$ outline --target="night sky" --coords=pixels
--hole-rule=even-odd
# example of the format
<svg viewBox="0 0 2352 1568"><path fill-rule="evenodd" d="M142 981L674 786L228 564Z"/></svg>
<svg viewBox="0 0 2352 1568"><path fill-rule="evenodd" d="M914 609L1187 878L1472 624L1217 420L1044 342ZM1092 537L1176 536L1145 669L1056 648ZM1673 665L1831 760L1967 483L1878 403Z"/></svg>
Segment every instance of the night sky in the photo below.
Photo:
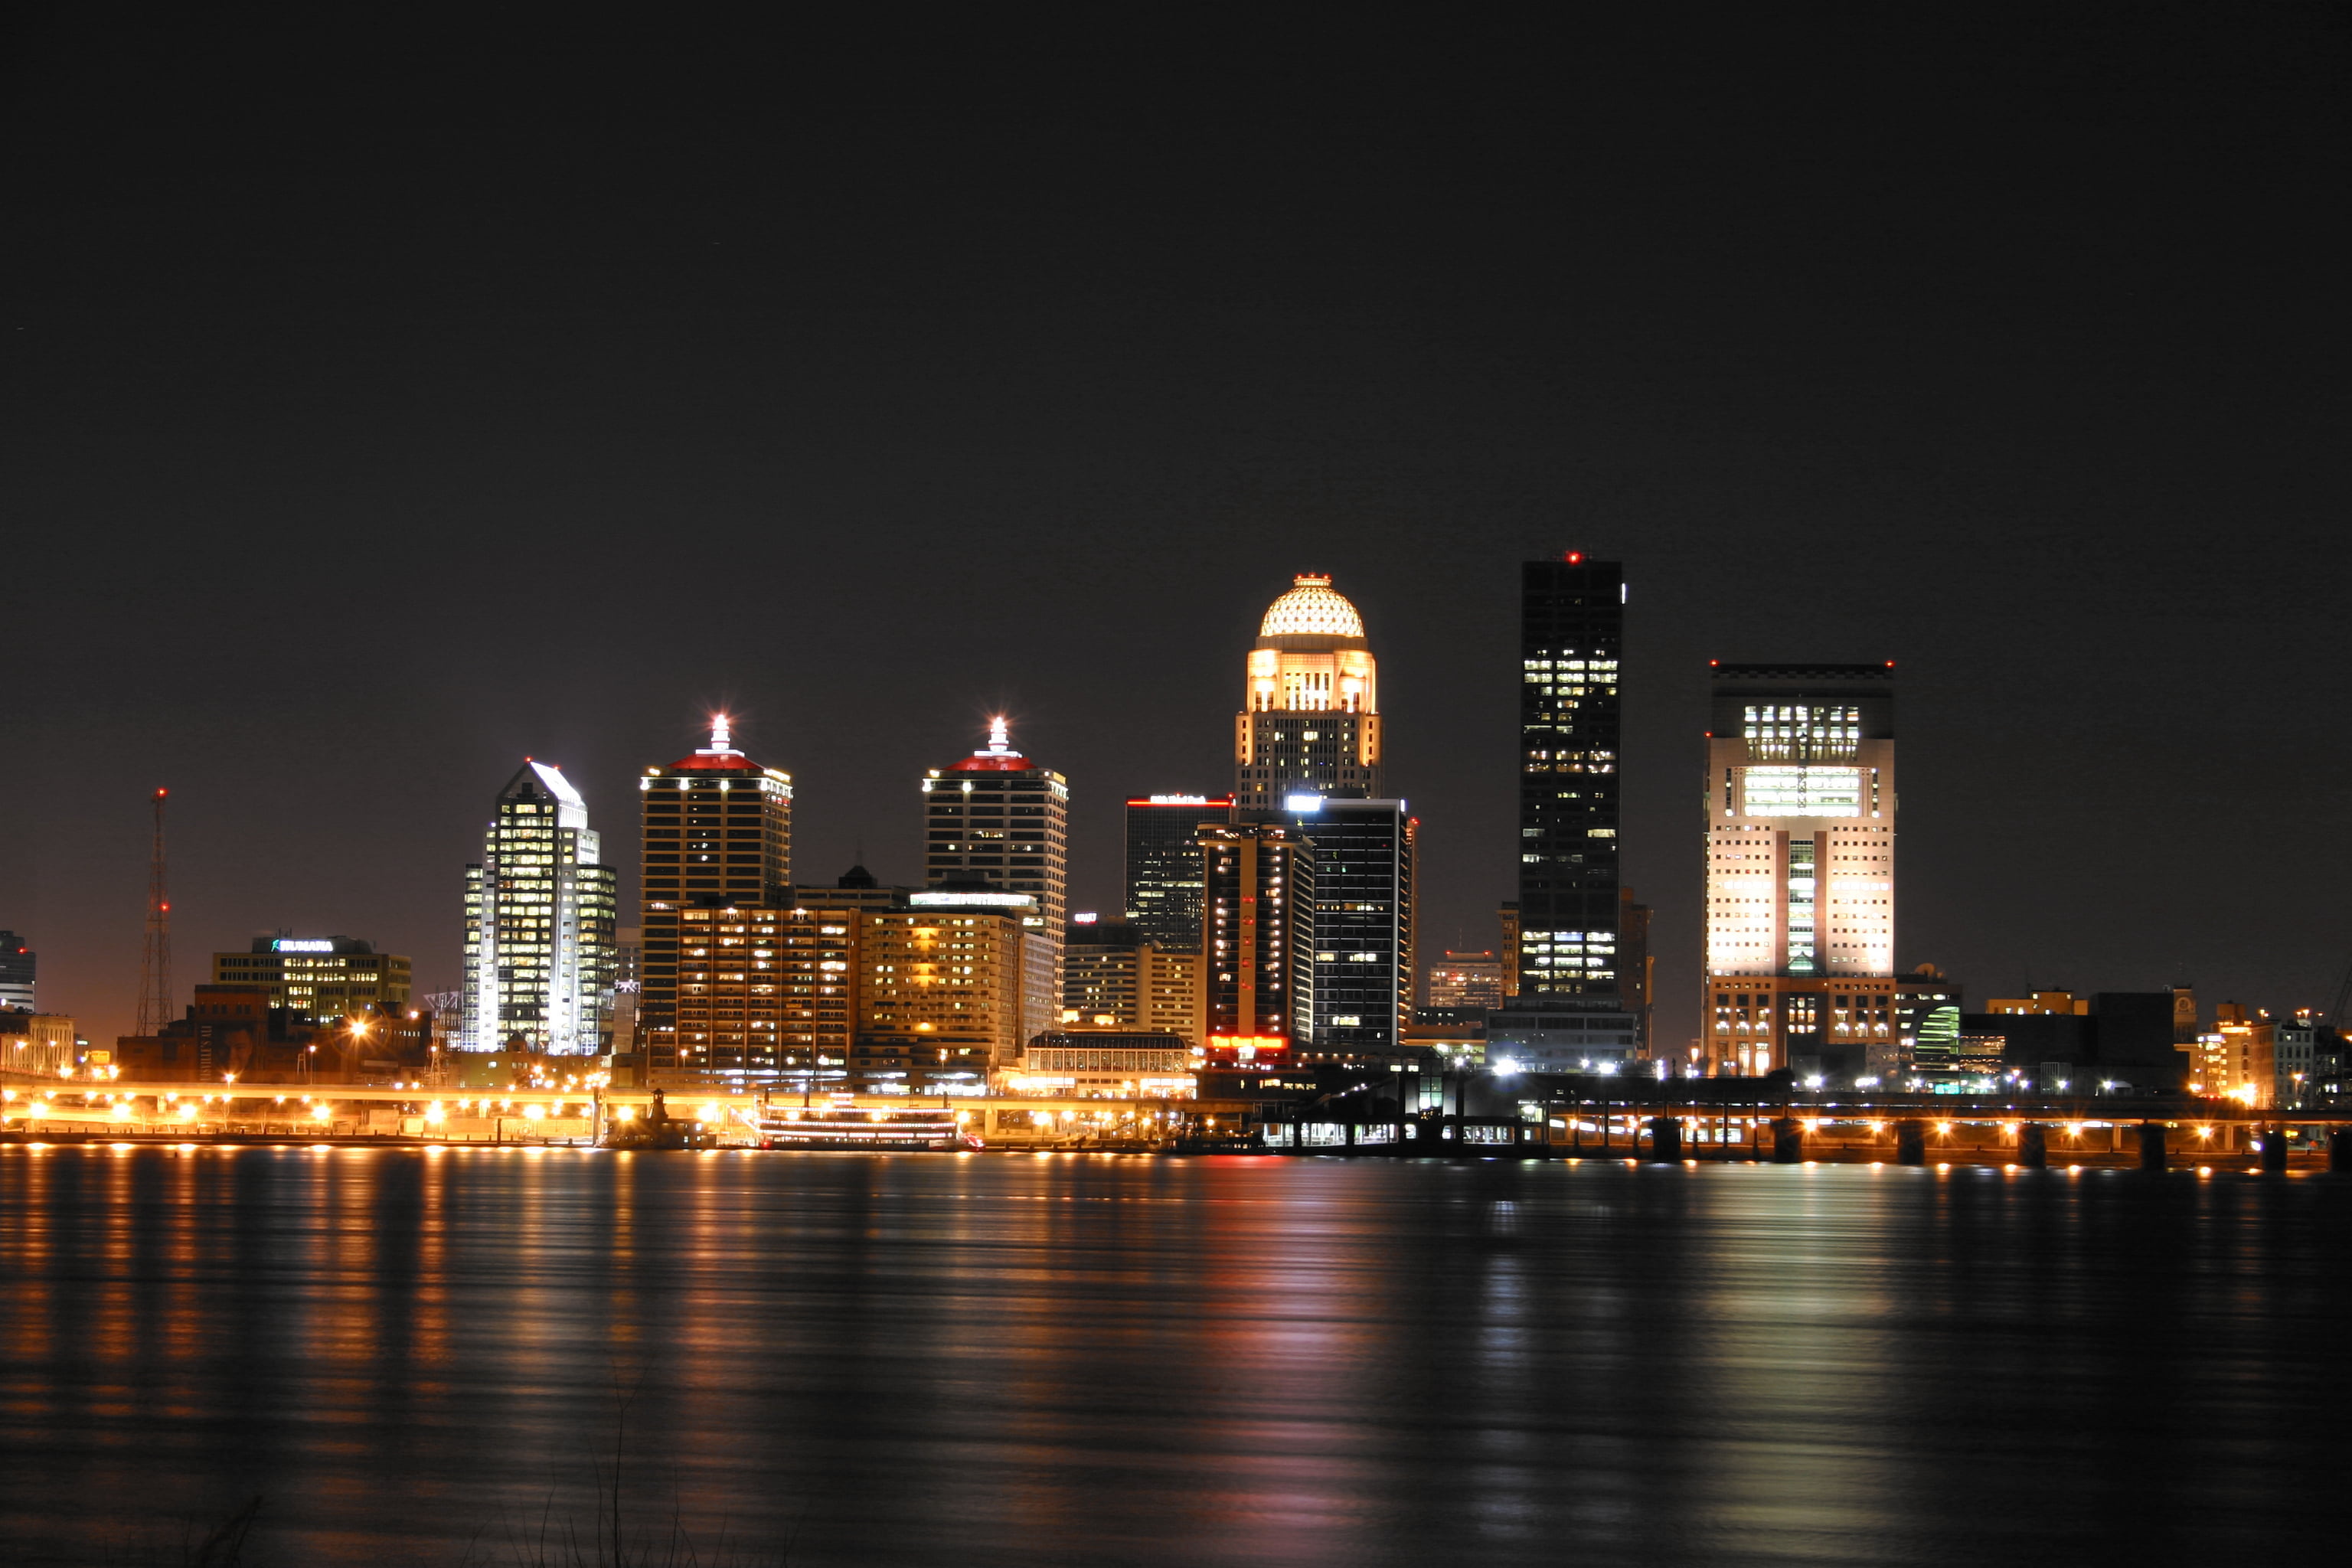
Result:
<svg viewBox="0 0 2352 1568"><path fill-rule="evenodd" d="M1244 650L1294 571L1328 570L1364 613L1381 667L1390 784L1424 819L1424 946L1492 945L1494 904L1514 891L1516 563L1569 548L1625 561L1630 577L1626 866L1657 918L1663 1046L1695 1027L1706 660L1898 660L1903 781L1898 963L1937 962L1972 995L2168 985L2279 1007L2323 1003L2347 957L2347 771L2344 23L2326 6L2129 5L1722 16L1643 9L1643 26L1270 27L1250 13L1134 12L1117 32L1048 30L999 12L949 34L923 9L866 31L732 31L718 15L641 9L624 24L503 8L34 14L6 43L5 163L6 427L0 498L11 637L0 681L0 919L39 949L42 1000L100 1041L131 1026L139 966L150 790L171 787L178 997L257 930L352 933L415 957L424 988L457 984L460 883L496 791L530 752L578 782L635 898L634 773L687 752L719 705L753 757L795 775L798 877L919 876L919 777L974 746L991 710L1074 786L1074 909L1115 909L1122 796L1226 787Z"/></svg>

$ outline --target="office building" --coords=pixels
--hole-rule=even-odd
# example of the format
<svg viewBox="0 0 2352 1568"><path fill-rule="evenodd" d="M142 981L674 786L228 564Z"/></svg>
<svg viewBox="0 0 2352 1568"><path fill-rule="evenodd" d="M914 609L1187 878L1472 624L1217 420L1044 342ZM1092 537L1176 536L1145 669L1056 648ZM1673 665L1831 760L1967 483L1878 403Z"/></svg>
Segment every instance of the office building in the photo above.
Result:
<svg viewBox="0 0 2352 1568"><path fill-rule="evenodd" d="M1627 589L1621 564L1570 552L1557 559L1523 563L1520 582L1518 897L1500 911L1512 993L1489 1019L1486 1059L1499 1070L1576 1071L1610 1069L1633 1060L1643 1049L1642 1018L1627 1009L1619 851L1622 704L1620 684Z"/></svg>
<svg viewBox="0 0 2352 1568"><path fill-rule="evenodd" d="M1499 946L1497 954L1502 965L1502 984L1505 1002L1517 994L1520 963L1518 909L1516 900L1500 904L1497 910Z"/></svg>
<svg viewBox="0 0 2352 1568"><path fill-rule="evenodd" d="M617 881L614 868L601 862L601 837L591 827L584 800L556 766L528 760L497 797L481 861L467 867L465 905L464 1047L473 1050L496 1050L517 1039L528 1049L561 1054L600 1054L609 1049L608 1025L617 921Z"/></svg>
<svg viewBox="0 0 2352 1568"><path fill-rule="evenodd" d="M1896 794L1892 665L1715 665L1706 782L1707 883L1704 943L1706 985L1702 1009L1702 1053L1710 1071L1756 1075L1787 1066L1799 1077L1851 1080L1897 1038L1895 971Z"/></svg>
<svg viewBox="0 0 2352 1568"><path fill-rule="evenodd" d="M1293 794L1375 796L1381 793L1381 754L1376 661L1369 648L1363 621L1352 603L1333 590L1329 575L1301 574L1265 614L1256 645L1247 657L1244 710L1236 715L1234 802L1244 809L1278 810Z"/></svg>
<svg viewBox="0 0 2352 1568"><path fill-rule="evenodd" d="M743 1070L740 1059L725 1052L708 1060L681 1037L683 911L688 909L786 911L793 906L791 867L793 781L789 773L758 763L732 744L730 721L722 714L714 719L709 744L665 767L646 767L639 780L642 832L638 977L635 1042L656 1078Z"/></svg>
<svg viewBox="0 0 2352 1568"><path fill-rule="evenodd" d="M1965 1054L1993 1062L1994 1075L2042 1089L2107 1088L2177 1090L2191 1062L2172 1039L2173 993L2097 993L2083 998L2064 990L2045 990L2024 996L1988 999L1981 1012L1958 1011L1956 1024ZM1915 1076L1927 1077L1925 1040L1914 1049ZM1903 979L1904 992L1929 982L1931 971ZM1958 1003L1958 988L1936 980L1937 986Z"/></svg>
<svg viewBox="0 0 2352 1568"><path fill-rule="evenodd" d="M47 1074L74 1067L78 1054L77 1019L69 1016L40 1014L18 1009L0 1009L0 1070Z"/></svg>
<svg viewBox="0 0 2352 1568"><path fill-rule="evenodd" d="M406 1012L411 1001L411 961L405 956L377 953L370 942L340 935L312 939L280 935L255 937L247 952L214 953L212 980L215 984L259 985L268 994L270 1007L285 1009L305 1023L333 1023L350 1015Z"/></svg>
<svg viewBox="0 0 2352 1568"><path fill-rule="evenodd" d="M613 1005L610 1025L611 1052L616 1057L634 1055L638 1050L637 1022L642 986L642 927L624 926L617 929Z"/></svg>
<svg viewBox="0 0 2352 1568"><path fill-rule="evenodd" d="M1518 1000L1541 1006L1572 999L1614 1006L1621 996L1619 860L1621 722L1620 675L1626 588L1621 565L1570 553L1559 560L1526 563L1522 569L1520 729L1519 895L1517 900Z"/></svg>
<svg viewBox="0 0 2352 1568"><path fill-rule="evenodd" d="M1202 1056L1211 1066L1239 1061L1286 1064L1297 1049L1312 1043L1314 1027L1316 874L1312 847L1294 827L1257 821L1202 827L1204 881Z"/></svg>
<svg viewBox="0 0 2352 1568"><path fill-rule="evenodd" d="M851 1071L856 1087L866 1092L982 1092L991 1071L1014 1062L1028 1039L1050 1026L1052 1015L1032 1016L1025 1001L1033 949L1047 944L1036 934L1034 895L931 889L911 896L909 909L860 911L854 960L857 1023L851 1044Z"/></svg>
<svg viewBox="0 0 2352 1568"><path fill-rule="evenodd" d="M2266 1012L2227 1002L2217 1005L2214 1028L2200 1036L2190 1057L2189 1092L2210 1099L2229 1099L2254 1108L2269 1108L2277 1102L2277 1025Z"/></svg>
<svg viewBox="0 0 2352 1568"><path fill-rule="evenodd" d="M1060 1022L1064 1027L1138 1029L1180 1036L1187 1047L1202 1041L1201 957L1197 951L1169 952L1159 948L1138 924L1074 921L1066 935L1064 984Z"/></svg>
<svg viewBox="0 0 2352 1568"><path fill-rule="evenodd" d="M26 941L12 931L0 931L0 1010L34 1010L36 1004L37 954Z"/></svg>
<svg viewBox="0 0 2352 1568"><path fill-rule="evenodd" d="M1386 1058L1400 1047L1412 1013L1415 955L1417 822L1402 800L1347 798L1297 795L1287 801L1289 824L1311 846L1314 907L1313 1024L1295 1059L1309 1062L1348 1062Z"/></svg>
<svg viewBox="0 0 2352 1568"><path fill-rule="evenodd" d="M1033 763L1010 747L1008 723L1002 717L992 721L988 745L943 769L929 771L921 784L926 837L926 883L932 889L946 888L1026 896L1030 940L1024 944L1028 971L1022 993L1022 1009L1033 1033L1050 1026L1059 1012L1063 942L1067 915L1067 833L1069 790L1065 777Z"/></svg>
<svg viewBox="0 0 2352 1568"><path fill-rule="evenodd" d="M1138 928L1150 943L1162 952L1199 952L1202 929L1202 877L1198 829L1231 820L1234 798L1181 795L1159 795L1128 799L1124 810L1125 921Z"/></svg>
<svg viewBox="0 0 2352 1568"><path fill-rule="evenodd" d="M1469 952L1447 950L1440 962L1426 965L1424 980L1424 1006L1438 1009L1489 1009L1501 1006L1505 999L1502 963L1494 950Z"/></svg>

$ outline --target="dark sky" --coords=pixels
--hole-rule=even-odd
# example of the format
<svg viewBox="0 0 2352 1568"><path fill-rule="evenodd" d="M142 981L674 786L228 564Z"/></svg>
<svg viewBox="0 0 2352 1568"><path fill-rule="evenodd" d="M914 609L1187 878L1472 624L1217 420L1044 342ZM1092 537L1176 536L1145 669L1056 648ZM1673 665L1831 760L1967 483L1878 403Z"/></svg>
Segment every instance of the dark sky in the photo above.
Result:
<svg viewBox="0 0 2352 1568"><path fill-rule="evenodd" d="M1657 921L1665 1042L1694 1027L1706 660L1897 658L1903 778L1899 962L1938 962L1978 994L2168 984L2284 1007L2322 1000L2347 957L2347 772L2344 25L2331 7L2155 5L1716 15L1642 7L1639 26L1299 26L1162 10L1107 31L1026 30L1014 11L948 34L923 10L866 31L735 30L715 15L641 7L624 23L503 7L36 13L8 42L5 155L6 436L0 487L8 595L0 916L40 950L43 999L102 1039L129 1026L138 973L149 789L170 785L181 999L212 951L271 927L366 935L456 983L460 879L494 794L527 752L567 768L634 885L633 773L681 753L719 703L755 757L795 774L800 874L918 875L918 776L967 751L1000 704L1026 752L1073 779L1075 907L1113 907L1125 794L1221 787L1255 620L1296 570L1326 569L1365 612L1382 668L1392 784L1424 818L1427 943L1486 945L1513 875L1516 562L1568 548L1625 560L1632 581L1625 858Z"/></svg>

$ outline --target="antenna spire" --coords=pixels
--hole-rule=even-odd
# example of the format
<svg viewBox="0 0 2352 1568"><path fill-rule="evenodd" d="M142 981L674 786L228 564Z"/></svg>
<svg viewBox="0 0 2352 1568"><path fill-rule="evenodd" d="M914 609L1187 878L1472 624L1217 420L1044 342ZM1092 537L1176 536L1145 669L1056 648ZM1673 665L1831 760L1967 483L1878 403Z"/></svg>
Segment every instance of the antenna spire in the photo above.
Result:
<svg viewBox="0 0 2352 1568"><path fill-rule="evenodd" d="M152 795L153 833L152 850L150 898L145 927L136 1032L141 1037L153 1037L171 1020L172 1005L169 903L166 877L165 832L166 789L158 787Z"/></svg>

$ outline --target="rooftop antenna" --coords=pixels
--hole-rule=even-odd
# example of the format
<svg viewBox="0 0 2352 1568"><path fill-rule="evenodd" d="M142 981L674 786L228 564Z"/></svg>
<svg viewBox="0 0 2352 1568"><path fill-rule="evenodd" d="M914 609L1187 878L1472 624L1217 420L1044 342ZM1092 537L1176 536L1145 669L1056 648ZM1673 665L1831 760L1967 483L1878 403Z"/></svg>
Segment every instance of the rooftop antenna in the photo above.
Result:
<svg viewBox="0 0 2352 1568"><path fill-rule="evenodd" d="M149 904L145 926L136 1034L142 1038L154 1036L171 1020L172 997L169 916L165 851L165 812L167 791L159 787L152 795L153 828Z"/></svg>

